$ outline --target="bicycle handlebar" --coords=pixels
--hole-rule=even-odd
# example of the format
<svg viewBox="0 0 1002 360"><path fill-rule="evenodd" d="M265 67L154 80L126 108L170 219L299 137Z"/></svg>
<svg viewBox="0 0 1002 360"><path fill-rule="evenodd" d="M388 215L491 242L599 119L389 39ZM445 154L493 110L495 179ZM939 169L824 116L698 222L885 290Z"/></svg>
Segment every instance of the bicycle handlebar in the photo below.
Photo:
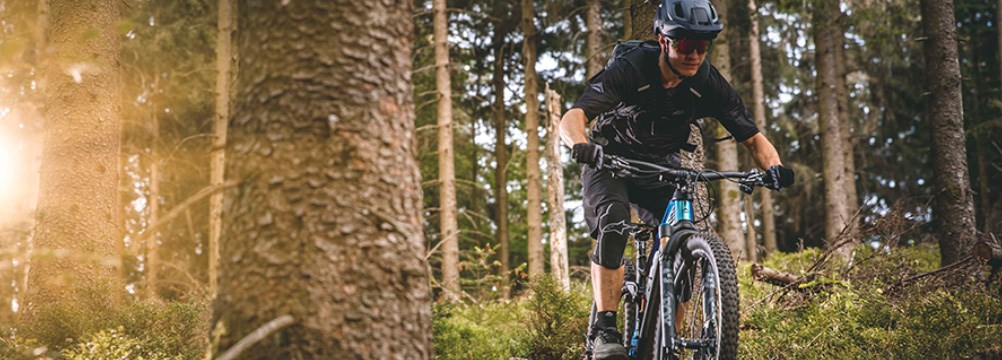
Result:
<svg viewBox="0 0 1002 360"><path fill-rule="evenodd" d="M662 180L667 177L676 182L688 183L695 182L706 182L727 179L737 179L742 192L751 193L753 186L764 186L764 173L753 169L747 172L706 170L700 171L682 168L673 168L638 160L628 159L617 155L605 154L603 158L603 162L601 168L613 171L614 175L622 177L643 178L658 177Z"/></svg>

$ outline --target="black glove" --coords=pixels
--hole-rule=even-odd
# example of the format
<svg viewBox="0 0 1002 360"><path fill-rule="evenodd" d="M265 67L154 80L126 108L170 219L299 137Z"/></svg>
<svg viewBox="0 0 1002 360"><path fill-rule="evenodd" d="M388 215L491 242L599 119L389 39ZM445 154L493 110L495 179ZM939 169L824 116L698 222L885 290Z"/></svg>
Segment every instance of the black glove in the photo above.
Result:
<svg viewBox="0 0 1002 360"><path fill-rule="evenodd" d="M773 190L779 190L790 186L794 182L795 174L792 169L779 165L774 165L765 170L764 182L764 186Z"/></svg>
<svg viewBox="0 0 1002 360"><path fill-rule="evenodd" d="M591 165L597 169L601 169L604 153L602 146L600 145L589 143L580 143L574 145L571 150L572 157L577 163Z"/></svg>

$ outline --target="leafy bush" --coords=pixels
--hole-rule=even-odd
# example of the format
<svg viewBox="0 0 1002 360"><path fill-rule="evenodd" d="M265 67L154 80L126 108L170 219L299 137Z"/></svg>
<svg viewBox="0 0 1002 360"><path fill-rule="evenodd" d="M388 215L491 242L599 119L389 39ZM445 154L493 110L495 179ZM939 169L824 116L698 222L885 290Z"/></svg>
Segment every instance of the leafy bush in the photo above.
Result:
<svg viewBox="0 0 1002 360"><path fill-rule="evenodd" d="M122 326L116 329L100 332L89 336L82 342L63 351L63 355L69 360L87 360L91 359L126 360L132 359L139 360L184 360L185 356L177 355L170 356L155 350L151 351L149 346L141 341L126 334Z"/></svg>
<svg viewBox="0 0 1002 360"><path fill-rule="evenodd" d="M434 306L433 329L433 340L437 359L455 360L470 359L507 359L513 355L525 352L523 344L519 343L521 328L519 318L523 316L526 307L514 302L495 301L472 305L443 303Z"/></svg>
<svg viewBox="0 0 1002 360"><path fill-rule="evenodd" d="M584 348L584 337L587 332L588 318L591 307L591 297L586 295L589 291L582 291L584 287L579 287L575 290L565 294L550 276L541 276L533 280L532 288L533 296L528 300L529 315L526 319L525 324L527 331L525 342L528 348L527 358L532 359L579 359L582 355Z"/></svg>

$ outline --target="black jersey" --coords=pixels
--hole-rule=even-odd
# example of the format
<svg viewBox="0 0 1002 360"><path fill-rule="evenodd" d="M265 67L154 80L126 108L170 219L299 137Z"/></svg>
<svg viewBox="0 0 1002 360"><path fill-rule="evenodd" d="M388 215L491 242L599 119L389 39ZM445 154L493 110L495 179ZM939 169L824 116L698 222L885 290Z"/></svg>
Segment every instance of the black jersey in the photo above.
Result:
<svg viewBox="0 0 1002 360"><path fill-rule="evenodd" d="M731 86L709 62L704 62L695 75L685 79L675 87L666 90L662 86L659 66L659 49L640 46L618 57L604 70L589 81L588 87L572 107L582 109L588 119L598 118L591 132L592 141L603 145L607 152L649 160L659 161L679 151L687 143L690 132L690 123L696 119L707 117L715 117L738 142L743 141L759 133L740 98Z"/></svg>

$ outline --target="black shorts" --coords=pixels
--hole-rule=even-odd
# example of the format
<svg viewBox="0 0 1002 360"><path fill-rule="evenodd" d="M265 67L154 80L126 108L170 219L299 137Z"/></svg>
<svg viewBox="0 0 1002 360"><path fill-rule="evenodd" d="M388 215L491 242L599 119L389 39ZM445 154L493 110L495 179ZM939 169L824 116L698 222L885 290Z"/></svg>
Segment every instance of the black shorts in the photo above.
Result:
<svg viewBox="0 0 1002 360"><path fill-rule="evenodd" d="M674 187L663 184L641 183L631 179L615 178L607 171L597 171L586 165L582 173L584 215L592 238L598 241L595 253L592 258L593 262L607 268L614 269L620 266L629 235L625 228L626 224L630 222L630 208L635 209L641 221L653 226L659 224L674 193Z"/></svg>

